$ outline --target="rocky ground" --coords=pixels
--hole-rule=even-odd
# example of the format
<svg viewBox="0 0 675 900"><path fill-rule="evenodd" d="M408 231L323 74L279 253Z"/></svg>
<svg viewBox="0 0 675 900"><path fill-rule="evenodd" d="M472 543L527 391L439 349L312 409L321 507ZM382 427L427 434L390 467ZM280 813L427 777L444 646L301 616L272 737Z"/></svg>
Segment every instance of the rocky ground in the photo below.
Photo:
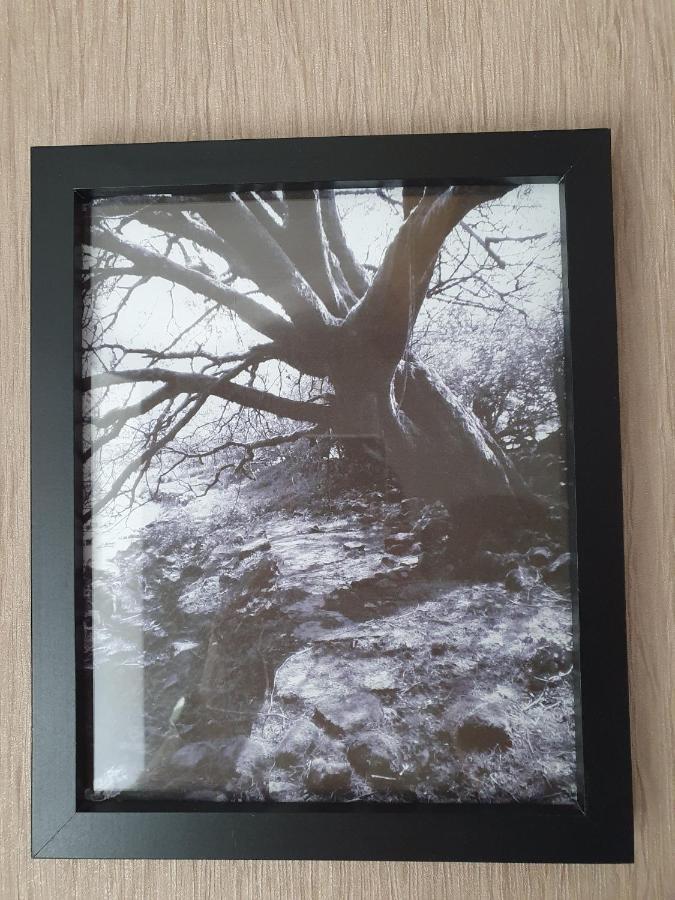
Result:
<svg viewBox="0 0 675 900"><path fill-rule="evenodd" d="M550 535L524 532L514 537L513 547L463 548L460 523L452 522L443 507L401 497L395 489L326 488L321 478L308 479L306 469L295 460L257 480L186 503L166 497L159 518L142 530L106 572L95 572L94 636L99 660L144 667L147 767L137 789L208 799L491 801L572 802L576 794L569 557ZM131 626L143 630L143 642L124 639Z"/></svg>

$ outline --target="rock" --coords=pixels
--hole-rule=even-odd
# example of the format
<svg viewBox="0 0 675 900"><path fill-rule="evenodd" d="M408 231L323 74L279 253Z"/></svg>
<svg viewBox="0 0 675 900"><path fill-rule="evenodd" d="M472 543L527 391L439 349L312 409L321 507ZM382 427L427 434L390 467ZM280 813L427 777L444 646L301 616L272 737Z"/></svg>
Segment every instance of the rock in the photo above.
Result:
<svg viewBox="0 0 675 900"><path fill-rule="evenodd" d="M268 551L271 549L271 543L266 539L262 539L257 541L246 544L239 549L238 555L240 560L246 559L256 553Z"/></svg>
<svg viewBox="0 0 675 900"><path fill-rule="evenodd" d="M309 533L322 533L322 530L320 526L316 524L314 524L309 527L308 532Z"/></svg>
<svg viewBox="0 0 675 900"><path fill-rule="evenodd" d="M423 547L427 548L444 538L447 538L449 531L449 521L441 518L433 518L426 520L421 519L415 526L414 531L415 537L419 540Z"/></svg>
<svg viewBox="0 0 675 900"><path fill-rule="evenodd" d="M497 553L493 551L483 550L477 553L472 561L471 570L479 581L488 581L502 579L514 566L514 560L512 555Z"/></svg>
<svg viewBox="0 0 675 900"><path fill-rule="evenodd" d="M383 669L366 676L363 680L363 685L368 689L375 692L383 692L387 693L396 689L396 679L394 675L390 670Z"/></svg>
<svg viewBox="0 0 675 900"><path fill-rule="evenodd" d="M407 553L415 542L414 534L407 532L399 532L384 538L384 544L385 550L392 554L403 555Z"/></svg>
<svg viewBox="0 0 675 900"><path fill-rule="evenodd" d="M223 571L218 577L219 586L223 589L227 589L233 586L237 581L236 577L229 573Z"/></svg>
<svg viewBox="0 0 675 900"><path fill-rule="evenodd" d="M278 574L278 567L274 558L268 554L261 558L250 561L244 569L238 581L234 583L233 590L242 596L255 594L272 586Z"/></svg>
<svg viewBox="0 0 675 900"><path fill-rule="evenodd" d="M552 553L547 547L541 546L537 546L530 548L527 554L528 561L535 566L542 566L550 562L552 557Z"/></svg>
<svg viewBox="0 0 675 900"><path fill-rule="evenodd" d="M295 799L298 793L298 787L291 782L278 777L274 777L268 782L267 789L270 799L274 800L283 801L287 800L291 798Z"/></svg>
<svg viewBox="0 0 675 900"><path fill-rule="evenodd" d="M313 715L313 721L329 735L340 737L365 727L371 727L382 719L382 708L380 702L371 695L364 693L345 698L339 698L322 701L316 705Z"/></svg>
<svg viewBox="0 0 675 900"><path fill-rule="evenodd" d="M493 717L488 710L484 712L476 712L466 718L455 732L455 742L458 748L465 752L488 752L496 750L504 751L509 749L512 745L512 739L500 716Z"/></svg>
<svg viewBox="0 0 675 900"><path fill-rule="evenodd" d="M384 525L397 531L406 526L406 518L397 510L390 512L384 517L383 521Z"/></svg>
<svg viewBox="0 0 675 900"><path fill-rule="evenodd" d="M305 780L305 785L310 792L317 794L334 794L346 792L351 787L352 769L345 760L317 758L311 761Z"/></svg>
<svg viewBox="0 0 675 900"><path fill-rule="evenodd" d="M315 748L321 744L323 733L313 722L306 718L301 718L287 731L278 747L275 759L276 765L282 768L298 765L304 765L308 757Z"/></svg>
<svg viewBox="0 0 675 900"><path fill-rule="evenodd" d="M568 672L571 668L573 660L571 650L557 644L547 646L540 646L526 664L526 670L529 677L527 688L534 691L541 691L552 679L557 681L562 672Z"/></svg>
<svg viewBox="0 0 675 900"><path fill-rule="evenodd" d="M392 736L375 731L366 733L350 745L347 752L347 757L353 768L357 773L369 779L390 778L395 777L401 769L399 745Z"/></svg>
<svg viewBox="0 0 675 900"><path fill-rule="evenodd" d="M447 577L451 577L455 570L453 565L448 562L447 556L445 551L440 551L424 550L419 556L419 566L421 571L431 574L442 574Z"/></svg>
<svg viewBox="0 0 675 900"><path fill-rule="evenodd" d="M556 590L563 590L569 588L570 582L570 573L571 557L569 553L564 553L558 557L542 571L542 576L545 583Z"/></svg>
<svg viewBox="0 0 675 900"><path fill-rule="evenodd" d="M184 567L181 573L181 578L188 580L193 580L199 577L203 574L203 568L196 564L189 564Z"/></svg>
<svg viewBox="0 0 675 900"><path fill-rule="evenodd" d="M350 552L365 552L365 544L361 542L355 541L348 541L343 544L344 549Z"/></svg>
<svg viewBox="0 0 675 900"><path fill-rule="evenodd" d="M187 768L192 769L197 767L207 759L213 755L213 750L211 746L208 742L195 742L184 745L173 754L170 761L173 766L180 768Z"/></svg>
<svg viewBox="0 0 675 900"><path fill-rule="evenodd" d="M418 498L405 498L400 503L400 509L403 514L407 516L418 516L424 505L424 502Z"/></svg>
<svg viewBox="0 0 675 900"><path fill-rule="evenodd" d="M260 742L252 738L248 738L242 746L236 761L236 768L238 773L248 777L254 777L257 775L262 775L268 771L271 766L272 759L268 749Z"/></svg>
<svg viewBox="0 0 675 900"><path fill-rule="evenodd" d="M509 571L505 578L505 586L510 590L516 592L525 590L531 586L535 578L531 570L523 566L518 566Z"/></svg>

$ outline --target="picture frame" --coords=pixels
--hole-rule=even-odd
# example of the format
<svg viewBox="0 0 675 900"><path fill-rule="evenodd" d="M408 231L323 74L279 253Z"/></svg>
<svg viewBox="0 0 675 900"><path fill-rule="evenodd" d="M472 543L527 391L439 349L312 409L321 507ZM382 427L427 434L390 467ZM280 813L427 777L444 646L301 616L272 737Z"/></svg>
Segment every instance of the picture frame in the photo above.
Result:
<svg viewBox="0 0 675 900"><path fill-rule="evenodd" d="M32 807L32 853L37 858L164 858L442 860L513 862L632 862L633 840L624 587L620 441L613 252L610 132L594 130L475 134L346 137L32 148L31 404L33 728ZM84 200L147 192L197 191L278 186L303 188L398 185L511 185L540 183L559 185L563 252L563 292L567 325L568 460L573 488L570 506L576 537L575 629L579 795L576 804L493 803L291 803L115 798L93 801L87 797L87 712L92 687L78 676L86 650L79 625L86 615L82 552L81 349L77 205Z"/></svg>

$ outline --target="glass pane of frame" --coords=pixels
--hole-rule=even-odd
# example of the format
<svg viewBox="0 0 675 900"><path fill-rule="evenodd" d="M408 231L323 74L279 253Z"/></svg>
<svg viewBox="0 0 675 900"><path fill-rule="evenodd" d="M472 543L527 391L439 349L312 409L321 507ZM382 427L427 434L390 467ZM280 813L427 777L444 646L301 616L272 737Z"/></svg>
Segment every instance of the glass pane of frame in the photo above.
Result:
<svg viewBox="0 0 675 900"><path fill-rule="evenodd" d="M397 187L120 196L90 201L80 211L84 235L81 246L85 578L88 604L86 665L91 691L88 797L133 796L217 801L575 803L577 795L573 539L570 535L562 251L558 185L504 187Z"/></svg>

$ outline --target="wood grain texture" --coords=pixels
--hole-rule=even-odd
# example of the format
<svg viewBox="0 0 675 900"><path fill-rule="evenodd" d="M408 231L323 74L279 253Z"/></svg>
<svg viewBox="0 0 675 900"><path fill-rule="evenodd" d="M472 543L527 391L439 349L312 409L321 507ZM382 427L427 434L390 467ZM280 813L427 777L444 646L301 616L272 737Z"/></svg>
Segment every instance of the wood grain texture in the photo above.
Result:
<svg viewBox="0 0 675 900"><path fill-rule="evenodd" d="M656 898L675 897L675 872L669 858L673 841L673 604L674 562L675 312L672 275L673 193L672 104L673 11L668 0L339 0L0 0L0 377L0 542L0 897L73 898L359 897L378 898ZM29 855L29 594L28 375L29 149L31 145L335 134L564 128L606 126L613 128L625 487L637 852L634 867L429 864L31 861Z"/></svg>

